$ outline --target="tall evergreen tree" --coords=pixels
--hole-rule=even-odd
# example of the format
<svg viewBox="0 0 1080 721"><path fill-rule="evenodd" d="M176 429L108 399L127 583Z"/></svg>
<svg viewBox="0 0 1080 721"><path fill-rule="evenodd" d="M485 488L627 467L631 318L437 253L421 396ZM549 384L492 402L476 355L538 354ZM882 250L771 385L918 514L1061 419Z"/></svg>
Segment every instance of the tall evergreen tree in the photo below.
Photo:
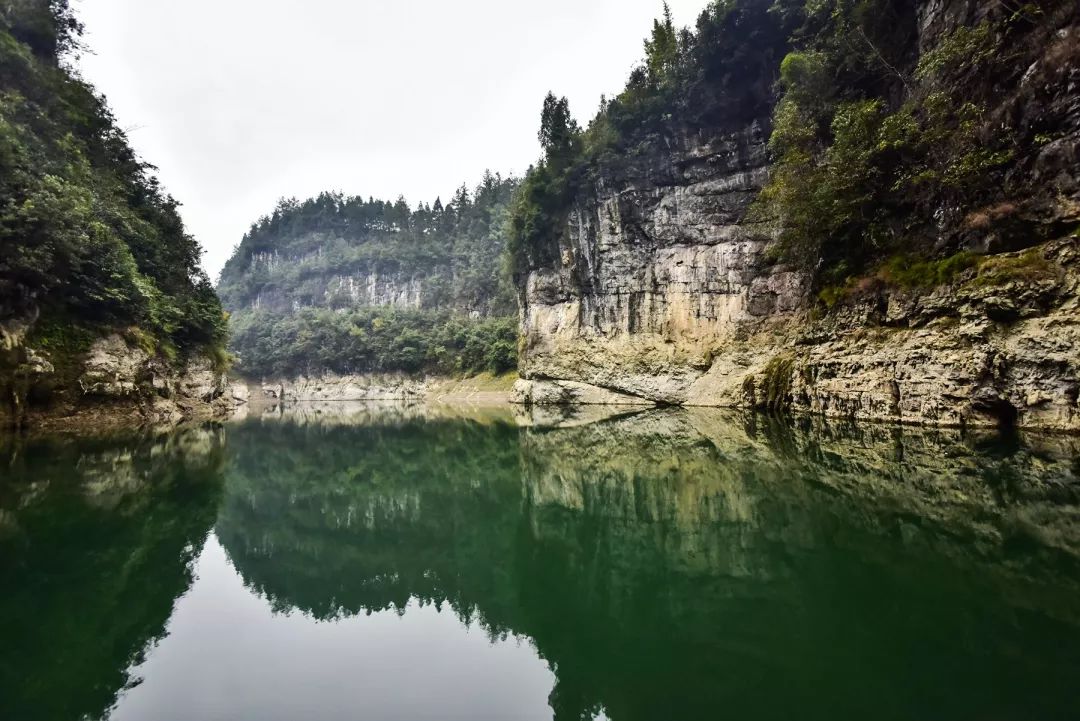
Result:
<svg viewBox="0 0 1080 721"><path fill-rule="evenodd" d="M669 5L666 1L663 6L663 17L654 21L651 35L644 43L646 55L646 69L650 83L655 86L660 84L675 67L678 60L679 45Z"/></svg>

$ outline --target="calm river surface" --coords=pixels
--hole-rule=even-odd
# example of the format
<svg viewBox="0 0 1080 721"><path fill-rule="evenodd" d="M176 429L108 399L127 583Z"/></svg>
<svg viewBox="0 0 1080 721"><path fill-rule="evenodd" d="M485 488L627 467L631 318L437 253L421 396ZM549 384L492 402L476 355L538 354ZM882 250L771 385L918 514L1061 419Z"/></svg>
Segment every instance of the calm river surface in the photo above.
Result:
<svg viewBox="0 0 1080 721"><path fill-rule="evenodd" d="M590 408L585 416L514 417L510 411L340 404L276 409L226 424L102 439L0 439L0 720L251 720L596 719L658 721L677 719L1077 719L1080 710L1080 439L1054 436L1013 438L802 421L793 423L700 410L657 409L630 415Z"/></svg>

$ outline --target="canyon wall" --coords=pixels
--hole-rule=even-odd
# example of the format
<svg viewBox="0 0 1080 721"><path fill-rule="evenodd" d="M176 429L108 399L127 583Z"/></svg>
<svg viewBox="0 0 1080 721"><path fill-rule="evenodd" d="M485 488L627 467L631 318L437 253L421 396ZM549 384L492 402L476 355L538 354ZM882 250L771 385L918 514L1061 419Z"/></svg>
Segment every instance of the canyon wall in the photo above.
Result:
<svg viewBox="0 0 1080 721"><path fill-rule="evenodd" d="M1008 171L1022 228L1004 233L1005 223L968 224L959 245L981 255L979 263L936 287L904 287L866 280L832 308L821 302L809 273L776 261L772 226L749 220L751 206L769 176L770 109L714 133L690 132L611 173L602 173L576 199L559 242L558 261L546 267L531 267L521 280L522 376L515 395L523 403L589 402L594 397L640 403L787 408L835 416L945 425L1017 425L1080 431L1080 136L1080 22L1076 8L1051 4L1028 47L1017 49L1018 79L987 78L978 92L996 92L991 114L1023 137L1036 123L1055 130L1029 150L1019 150ZM958 26L973 24L990 11L988 2L916 2L917 53L926 53ZM948 208L943 198L932 219L969 215L973 208Z"/></svg>

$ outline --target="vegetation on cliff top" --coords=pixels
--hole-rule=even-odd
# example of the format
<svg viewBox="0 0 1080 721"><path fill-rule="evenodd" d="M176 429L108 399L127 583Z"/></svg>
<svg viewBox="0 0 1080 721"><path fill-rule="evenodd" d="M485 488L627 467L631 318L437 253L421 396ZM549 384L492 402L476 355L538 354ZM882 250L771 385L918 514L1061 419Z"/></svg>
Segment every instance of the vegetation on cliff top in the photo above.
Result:
<svg viewBox="0 0 1080 721"><path fill-rule="evenodd" d="M745 220L771 225L778 239L773 258L810 272L820 286L836 285L886 264L911 266L945 260L981 242L990 250L1009 250L1035 243L1060 230L1051 187L1030 188L1032 174L1012 172L1024 158L1032 159L1054 136L1054 116L1025 117L1025 96L1056 85L1076 41L1053 33L1071 9L1063 0L988 3L986 12L942 23L939 34L926 34L921 49L915 4L907 0L714 0L691 29L677 30L666 7L645 43L645 56L618 97L606 103L584 131L576 124L564 100L551 95L545 101L540 132L545 157L527 174L513 209L510 244L516 274L556 263L571 209L588 205L597 185L617 185L624 168L690 142L703 143L771 117L769 148L773 162L769 181ZM1045 52L1045 74L1005 98L1003 88L1017 88L1022 74ZM641 176L651 178L662 171L655 160Z"/></svg>
<svg viewBox="0 0 1080 721"><path fill-rule="evenodd" d="M512 271L518 276L530 269L551 265L558 257L558 248L571 208L597 179L616 177L640 161L648 162L658 148L665 150L691 134L708 135L741 129L767 112L772 105L774 72L787 48L787 36L782 19L765 0L715 0L700 14L694 30L678 30L665 3L663 17L655 21L649 38L644 42L645 60L633 70L624 90L610 101L604 99L597 114L584 130L573 120L566 99L549 94L544 103L539 134L545 156L529 170L516 197L511 220L509 244Z"/></svg>
<svg viewBox="0 0 1080 721"><path fill-rule="evenodd" d="M138 159L104 102L65 62L78 45L81 29L66 0L17 0L0 7L0 318L62 319L64 325L101 331L138 327L168 359L221 349L225 341L226 321L214 289L199 265L201 248L185 231L174 200L161 189L149 165Z"/></svg>
<svg viewBox="0 0 1080 721"><path fill-rule="evenodd" d="M516 306L513 288L504 270L505 228L509 205L519 181L488 172L472 193L463 185L445 206L440 199L411 208L403 197L393 202L327 193L305 201L286 200L252 226L224 268L218 289L232 316L233 348L239 356L239 370L250 375L281 375L383 371L459 373L499 372L516 367Z"/></svg>

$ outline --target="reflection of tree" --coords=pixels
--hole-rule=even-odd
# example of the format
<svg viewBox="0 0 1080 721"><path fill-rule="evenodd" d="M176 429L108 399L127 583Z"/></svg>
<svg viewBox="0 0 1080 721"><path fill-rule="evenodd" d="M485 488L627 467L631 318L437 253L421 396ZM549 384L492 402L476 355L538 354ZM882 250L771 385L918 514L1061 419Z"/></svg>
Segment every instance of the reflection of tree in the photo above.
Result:
<svg viewBox="0 0 1080 721"><path fill-rule="evenodd" d="M457 609L471 609L473 604L450 593L456 573L484 568L469 586L480 584L486 598L499 594L498 575L490 570L510 557L521 499L515 429L502 423L488 427L468 422L405 420L392 425L328 426L287 422L243 424L230 433L231 468L217 533L250 584L283 608L296 607L319 618L392 608L403 608L411 597L434 602L451 602ZM468 533L454 533L458 526L470 528Z"/></svg>
<svg viewBox="0 0 1080 721"><path fill-rule="evenodd" d="M527 635L557 672L551 702L559 718L579 718L604 708L613 719L700 718L722 714L789 718L794 707L805 717L883 716L1028 717L1060 708L1080 666L1078 570L1069 513L1076 514L1075 498L1062 507L1049 480L1071 474L1066 457L1022 449L996 457L974 452L960 435L810 426L794 429L762 421L752 427L712 412L656 411L574 428L517 431L505 425L401 418L351 427L252 422L231 431L232 460L218 533L245 580L282 609L298 608L321 618L403 606L410 597L450 606L494 633ZM1005 474L1015 479L1014 505L1005 507L987 481ZM1043 541L1015 530L1026 512L1045 520ZM1010 551L1018 534L1029 541L1021 554Z"/></svg>
<svg viewBox="0 0 1080 721"><path fill-rule="evenodd" d="M32 443L7 456L13 460L0 484L0 507L6 507L7 531L0 543L0 718L50 721L101 717L130 682L129 669L163 633L175 601L192 583L191 567L213 523L220 494L220 471L223 455L221 433L193 429L171 436L80 443L52 442Z"/></svg>

